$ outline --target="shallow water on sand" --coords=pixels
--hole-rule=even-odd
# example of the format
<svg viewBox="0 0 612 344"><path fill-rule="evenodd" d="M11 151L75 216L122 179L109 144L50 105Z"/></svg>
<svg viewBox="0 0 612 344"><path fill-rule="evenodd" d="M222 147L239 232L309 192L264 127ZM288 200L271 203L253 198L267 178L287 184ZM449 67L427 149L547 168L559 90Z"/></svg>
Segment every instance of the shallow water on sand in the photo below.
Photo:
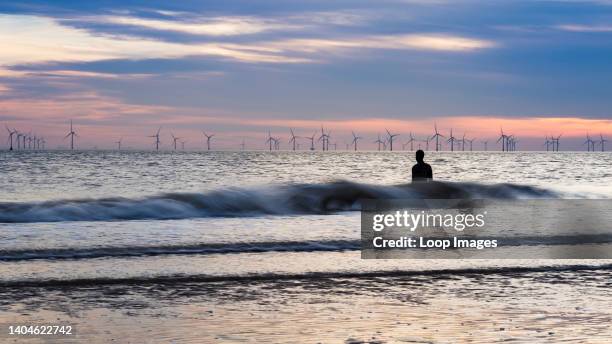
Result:
<svg viewBox="0 0 612 344"><path fill-rule="evenodd" d="M612 336L605 325L611 321L610 261L438 260L361 260L359 252L359 213L350 207L335 211L320 208L329 197L366 194L377 197L422 197L422 193L405 186L413 152L163 152L0 152L0 286L0 324L65 321L75 323L90 342L135 341L150 335L156 343L178 338L185 342L239 341L254 342L338 341L389 342L487 342L512 339L545 341L576 340L599 342ZM566 153L430 152L426 159L433 166L435 179L449 181L467 195L512 198L612 198L612 153Z"/></svg>
<svg viewBox="0 0 612 344"><path fill-rule="evenodd" d="M51 322L74 325L75 336L58 338L56 342L142 342L144 337L149 342L211 343L215 342L278 343L312 342L329 343L453 343L462 342L485 343L505 341L530 342L572 342L605 343L612 335L609 325L612 314L610 304L611 270L606 270L579 270L467 272L463 273L449 272L431 275L382 276L375 277L297 278L231 281L177 281L99 286L94 285L49 287L5 288L3 294L12 295L11 302L4 297L1 302L0 327L7 324ZM38 343L40 338L24 338L20 342Z"/></svg>

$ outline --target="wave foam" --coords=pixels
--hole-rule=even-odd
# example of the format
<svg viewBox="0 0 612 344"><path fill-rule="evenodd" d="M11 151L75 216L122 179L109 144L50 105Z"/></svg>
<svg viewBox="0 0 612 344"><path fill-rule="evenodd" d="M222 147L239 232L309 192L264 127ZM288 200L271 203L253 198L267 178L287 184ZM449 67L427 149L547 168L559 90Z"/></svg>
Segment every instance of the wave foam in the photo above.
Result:
<svg viewBox="0 0 612 344"><path fill-rule="evenodd" d="M20 203L0 203L0 223L15 223L81 221L146 220L183 219L190 218L296 214L324 214L337 211L359 210L359 199L408 199L497 198L509 199L524 198L552 198L557 196L554 192L529 186L510 184L485 185L476 183L464 183L434 182L388 186L363 184L344 181L338 181L324 184L299 184L253 189L228 189L202 193L171 193L136 199L118 197L97 199L60 200L55 201Z"/></svg>

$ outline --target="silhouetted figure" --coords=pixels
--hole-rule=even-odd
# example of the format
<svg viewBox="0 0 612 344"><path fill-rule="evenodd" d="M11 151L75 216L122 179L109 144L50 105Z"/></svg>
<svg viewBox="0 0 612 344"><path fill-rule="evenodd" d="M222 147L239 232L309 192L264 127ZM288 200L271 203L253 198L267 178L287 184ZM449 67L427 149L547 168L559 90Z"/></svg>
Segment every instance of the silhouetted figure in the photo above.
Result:
<svg viewBox="0 0 612 344"><path fill-rule="evenodd" d="M412 182L421 181L429 181L433 179L433 175L431 166L423 161L425 155L423 150L417 150L416 155L416 159L417 163L412 168Z"/></svg>

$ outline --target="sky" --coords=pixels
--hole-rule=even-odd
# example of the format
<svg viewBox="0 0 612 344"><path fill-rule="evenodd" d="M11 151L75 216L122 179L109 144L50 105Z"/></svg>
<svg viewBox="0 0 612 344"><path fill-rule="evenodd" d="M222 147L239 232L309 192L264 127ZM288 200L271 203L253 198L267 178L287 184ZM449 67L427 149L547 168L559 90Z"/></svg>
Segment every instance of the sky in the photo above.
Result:
<svg viewBox="0 0 612 344"><path fill-rule="evenodd" d="M421 140L433 134L434 122L445 137L452 127L454 135L488 142L492 149L501 129L519 138L519 149L542 150L545 135L563 135L562 150L585 150L585 135L612 137L612 0L471 1L467 0L294 1L234 0L212 1L111 0L93 1L64 1L2 0L0 10L0 125L46 137L48 148L66 148L70 119L75 124L78 148L112 148L121 137L125 148L152 149L152 136L161 125L162 148L171 149L171 134L183 139L188 150L204 148L203 130L214 133L213 148L238 149L243 139L250 149L263 149L269 129L287 149L290 126L298 136L310 136L322 126L331 131L331 141L343 149L354 131L363 138L362 148L375 148L374 140L388 129L404 142L411 133Z"/></svg>

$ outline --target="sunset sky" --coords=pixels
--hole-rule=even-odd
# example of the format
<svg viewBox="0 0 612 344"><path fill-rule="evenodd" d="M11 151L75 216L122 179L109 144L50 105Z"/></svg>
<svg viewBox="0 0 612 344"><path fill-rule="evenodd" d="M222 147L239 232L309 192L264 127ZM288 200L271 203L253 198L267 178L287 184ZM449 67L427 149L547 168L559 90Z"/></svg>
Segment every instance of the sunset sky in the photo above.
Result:
<svg viewBox="0 0 612 344"><path fill-rule="evenodd" d="M111 148L121 136L127 148L153 148L150 136L162 125L162 146L170 148L170 133L185 138L189 149L203 148L201 129L217 133L216 148L237 149L244 138L251 149L262 149L268 130L287 141L290 126L301 136L309 136L322 125L332 130L332 142L343 148L352 130L367 138L361 147L373 149L377 134L386 128L402 134L401 142L411 133L422 138L432 134L434 121L445 136L452 126L455 135L495 141L501 128L519 137L523 149L541 149L545 136L563 134L562 149L586 150L582 143L587 132L599 138L600 133L612 140L612 0L506 1L436 0L360 1L165 1L155 0L53 1L3 0L0 4L0 125L45 136L50 148L66 147L65 135L71 118L80 136L77 141L78 148ZM2 147L6 146L6 130L2 128Z"/></svg>

